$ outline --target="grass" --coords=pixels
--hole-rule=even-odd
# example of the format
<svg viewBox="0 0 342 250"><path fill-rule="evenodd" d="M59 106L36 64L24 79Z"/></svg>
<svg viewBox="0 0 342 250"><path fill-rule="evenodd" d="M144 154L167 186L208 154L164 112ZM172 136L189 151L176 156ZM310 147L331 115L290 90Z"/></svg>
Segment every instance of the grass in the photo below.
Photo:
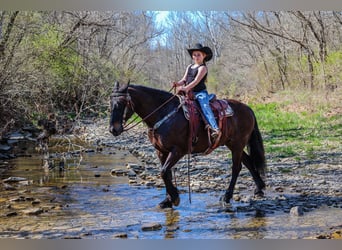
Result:
<svg viewBox="0 0 342 250"><path fill-rule="evenodd" d="M342 116L337 112L329 117L325 115L332 110L329 105L316 107L319 109L307 111L303 110L303 105L298 105L298 110L294 109L293 101L283 101L254 104L250 104L256 115L259 127L263 135L266 153L272 156L282 158L293 157L298 160L303 159L307 159L311 160L317 158L320 153L334 151L341 151L342 131Z"/></svg>

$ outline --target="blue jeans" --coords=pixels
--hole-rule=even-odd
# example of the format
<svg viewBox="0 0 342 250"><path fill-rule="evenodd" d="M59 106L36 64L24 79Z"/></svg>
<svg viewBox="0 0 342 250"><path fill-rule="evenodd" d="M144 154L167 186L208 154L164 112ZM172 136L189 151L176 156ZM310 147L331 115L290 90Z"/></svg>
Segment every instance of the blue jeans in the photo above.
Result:
<svg viewBox="0 0 342 250"><path fill-rule="evenodd" d="M194 92L196 99L200 105L204 116L209 124L213 129L219 129L213 113L209 104L210 98L209 94L208 94L207 90L203 90L199 92Z"/></svg>

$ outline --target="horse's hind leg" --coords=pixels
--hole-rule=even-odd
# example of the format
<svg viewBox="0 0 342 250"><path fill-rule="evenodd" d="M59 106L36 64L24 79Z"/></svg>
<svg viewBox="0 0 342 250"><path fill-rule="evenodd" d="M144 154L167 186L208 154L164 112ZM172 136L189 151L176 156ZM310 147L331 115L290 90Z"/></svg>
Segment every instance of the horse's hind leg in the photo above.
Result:
<svg viewBox="0 0 342 250"><path fill-rule="evenodd" d="M243 152L242 160L243 164L247 167L251 174L254 180L256 185L256 190L255 188L254 194L259 196L263 196L264 194L263 190L265 187L266 186L259 173L255 168L251 160L250 156Z"/></svg>
<svg viewBox="0 0 342 250"><path fill-rule="evenodd" d="M232 151L232 159L233 163L232 170L232 175L230 183L228 188L225 194L224 198L224 202L229 203L233 195L235 185L239 174L241 170L242 165L241 164L242 150L238 151Z"/></svg>
<svg viewBox="0 0 342 250"><path fill-rule="evenodd" d="M161 161L162 165L161 176L163 180L166 187L167 197L164 201L163 201L158 205L162 208L167 208L172 207L172 205L178 206L180 202L179 193L177 188L173 185L172 180L172 174L171 169L178 161L182 156L175 150L174 151L167 153L169 154L164 154L158 151L158 155Z"/></svg>

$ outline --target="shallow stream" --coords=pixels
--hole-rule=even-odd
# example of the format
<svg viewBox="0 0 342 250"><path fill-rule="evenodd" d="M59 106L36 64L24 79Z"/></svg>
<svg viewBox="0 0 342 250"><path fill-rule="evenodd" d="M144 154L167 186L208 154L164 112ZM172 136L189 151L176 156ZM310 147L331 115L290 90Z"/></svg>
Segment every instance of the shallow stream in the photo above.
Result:
<svg viewBox="0 0 342 250"><path fill-rule="evenodd" d="M52 169L43 168L43 156L32 152L32 157L20 157L10 161L11 168L1 179L7 178L12 176L25 178L27 180L7 184L14 189L9 188L1 192L0 201L0 238L7 238L118 238L161 239L167 238L188 239L233 239L302 238L313 236L328 231L332 228L341 224L342 218L341 209L323 206L300 216L293 216L283 211L275 211L271 213L265 213L261 210L252 209L242 202L233 202L230 207L223 207L219 200L223 192L197 193L191 193L191 205L186 190L181 195L181 205L174 209L160 210L155 206L166 197L164 188L147 187L143 185L130 185L128 176L115 176L110 173L112 169L126 169L126 163L132 163L141 164L138 160L127 152L121 151L113 152L112 148L106 148L100 152L91 152L83 154L82 159L77 155L67 158L63 171L56 167ZM153 229L144 231L143 227L148 224L154 224Z"/></svg>

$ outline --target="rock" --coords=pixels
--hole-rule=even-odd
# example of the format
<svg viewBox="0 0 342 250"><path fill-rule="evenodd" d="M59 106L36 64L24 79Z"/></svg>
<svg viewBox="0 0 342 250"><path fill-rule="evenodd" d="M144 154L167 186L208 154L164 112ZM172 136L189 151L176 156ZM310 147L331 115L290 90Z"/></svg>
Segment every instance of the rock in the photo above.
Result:
<svg viewBox="0 0 342 250"><path fill-rule="evenodd" d="M11 217L16 216L19 214L17 212L13 211L14 212L10 212L6 214L6 217Z"/></svg>
<svg viewBox="0 0 342 250"><path fill-rule="evenodd" d="M147 182L144 184L148 187L153 187L155 184L155 182L151 181Z"/></svg>
<svg viewBox="0 0 342 250"><path fill-rule="evenodd" d="M161 229L162 227L163 226L159 223L146 223L148 224L143 224L141 228L143 232L144 231L157 231Z"/></svg>
<svg viewBox="0 0 342 250"><path fill-rule="evenodd" d="M292 207L290 210L290 215L295 216L302 216L304 213L302 207L298 206L294 206L296 207Z"/></svg>
<svg viewBox="0 0 342 250"><path fill-rule="evenodd" d="M21 140L25 139L25 136L22 134L18 132L17 132L10 134L10 135L8 139L13 140Z"/></svg>
<svg viewBox="0 0 342 250"><path fill-rule="evenodd" d="M27 215L38 215L44 212L43 209L39 208L32 208L34 209L29 209L23 210L23 213Z"/></svg>
<svg viewBox="0 0 342 250"><path fill-rule="evenodd" d="M252 196L250 195L246 195L246 196L241 198L241 202L246 203L250 203L252 199Z"/></svg>
<svg viewBox="0 0 342 250"><path fill-rule="evenodd" d="M64 239L82 239L81 236L64 236L63 240Z"/></svg>
<svg viewBox="0 0 342 250"><path fill-rule="evenodd" d="M8 178L3 180L3 182L8 183L19 182L23 181L27 181L27 180L26 178L18 177L10 177Z"/></svg>
<svg viewBox="0 0 342 250"><path fill-rule="evenodd" d="M9 159L12 157L9 155L0 153L0 159Z"/></svg>
<svg viewBox="0 0 342 250"><path fill-rule="evenodd" d="M127 233L119 233L114 235L113 234L113 238L120 238L125 239L123 238L128 238L128 237Z"/></svg>
<svg viewBox="0 0 342 250"><path fill-rule="evenodd" d="M137 175L136 174L133 170L130 170L127 175L128 175L128 178L131 179L135 179Z"/></svg>
<svg viewBox="0 0 342 250"><path fill-rule="evenodd" d="M4 189L9 191L13 190L11 191L16 190L16 188L8 184L4 183L3 182Z"/></svg>
<svg viewBox="0 0 342 250"><path fill-rule="evenodd" d="M127 168L135 172L136 173L140 174L141 173L144 171L144 167L141 166L137 164L132 163L128 163L126 166Z"/></svg>
<svg viewBox="0 0 342 250"><path fill-rule="evenodd" d="M168 226L166 230L168 232L173 232L177 231L180 227L177 225L171 225L173 226Z"/></svg>
<svg viewBox="0 0 342 250"><path fill-rule="evenodd" d="M280 192L284 192L284 189L281 187L275 187L275 191Z"/></svg>
<svg viewBox="0 0 342 250"><path fill-rule="evenodd" d="M13 202L20 202L25 201L25 197L23 196L18 197L12 198L8 201Z"/></svg>
<svg viewBox="0 0 342 250"><path fill-rule="evenodd" d="M124 170L120 169L112 169L111 171L111 175L114 176L123 176L127 175L128 172Z"/></svg>
<svg viewBox="0 0 342 250"><path fill-rule="evenodd" d="M133 185L131 184L137 184L137 181L135 180L129 180L129 184Z"/></svg>
<svg viewBox="0 0 342 250"><path fill-rule="evenodd" d="M6 152L7 151L11 150L12 148L12 147L6 144L0 144L0 151Z"/></svg>
<svg viewBox="0 0 342 250"><path fill-rule="evenodd" d="M38 199L36 199L32 201L31 204L33 205L37 205L41 203L42 202Z"/></svg>
<svg viewBox="0 0 342 250"><path fill-rule="evenodd" d="M233 195L233 200L236 201L240 201L241 200L241 196L239 195Z"/></svg>

